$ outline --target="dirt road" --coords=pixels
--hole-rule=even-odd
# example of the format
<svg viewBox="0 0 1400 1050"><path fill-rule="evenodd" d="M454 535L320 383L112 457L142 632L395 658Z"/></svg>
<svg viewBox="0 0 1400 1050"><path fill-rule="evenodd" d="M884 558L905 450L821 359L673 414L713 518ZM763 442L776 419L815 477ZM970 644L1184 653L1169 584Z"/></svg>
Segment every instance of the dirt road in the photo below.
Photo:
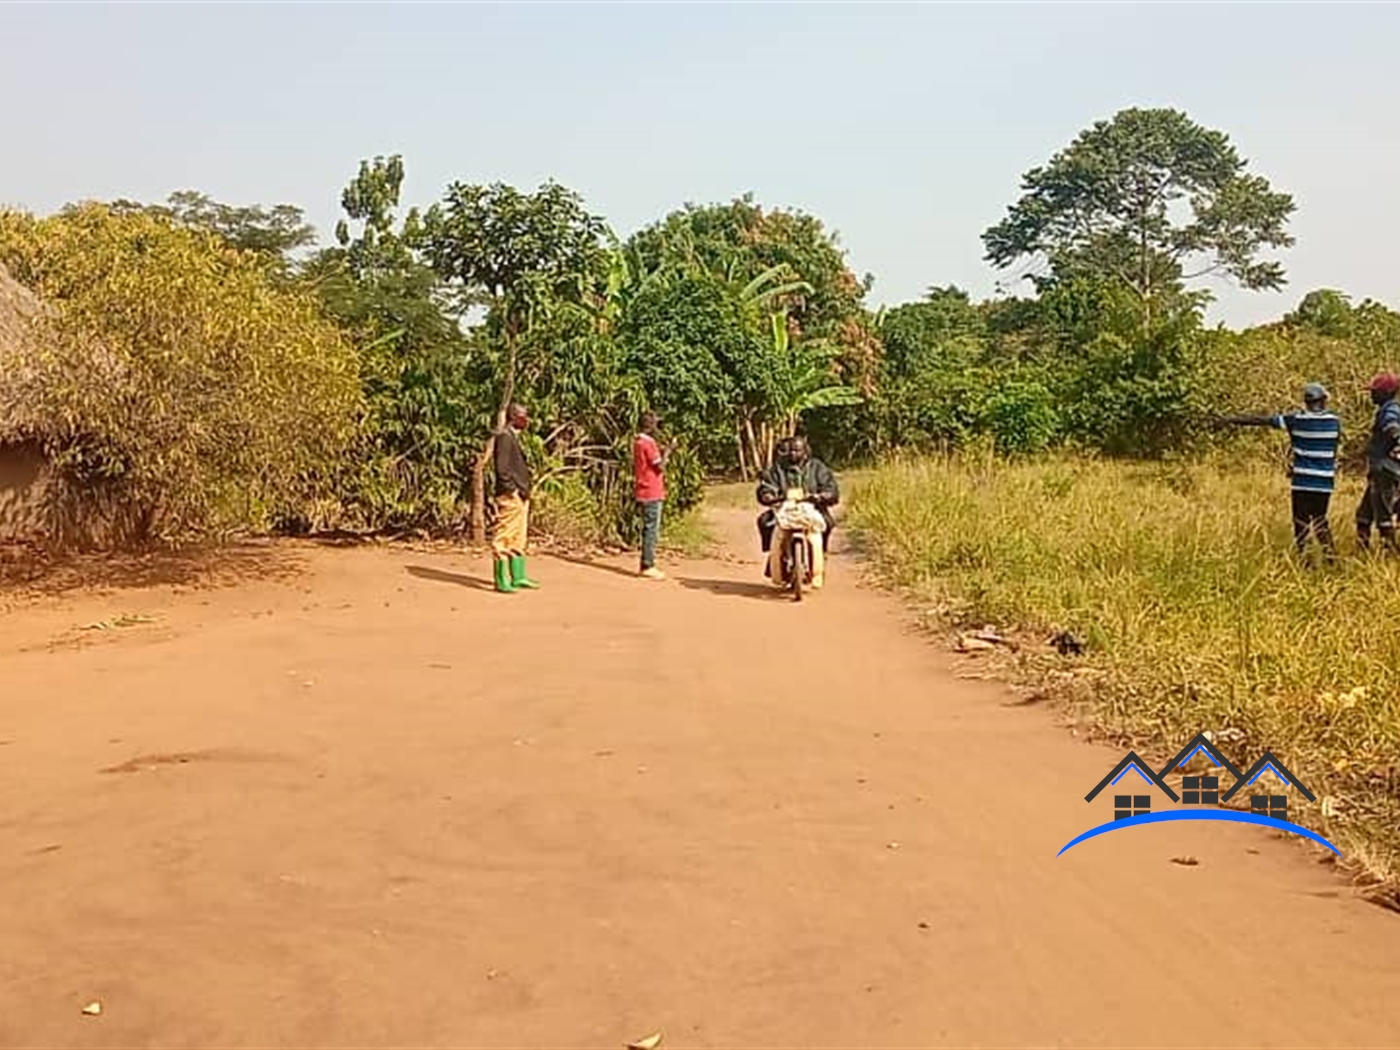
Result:
<svg viewBox="0 0 1400 1050"><path fill-rule="evenodd" d="M536 561L542 592L505 597L490 594L482 560L393 549L297 549L284 572L219 590L185 586L71 595L0 614L0 1044L62 1046L617 1046L659 1030L669 1046L1374 1046L1400 1043L1400 920L1357 899L1312 855L1259 829L1201 824L1132 829L1055 852L1105 815L1082 799L1119 756L1075 740L1036 708L1012 707L999 687L955 679L940 649L910 633L896 604L854 584L855 566L838 556L828 591L799 607L763 593L754 559L676 563L666 583L639 582L623 566ZM723 513L738 550L749 550L748 514ZM124 612L151 618L106 630L69 631Z"/></svg>

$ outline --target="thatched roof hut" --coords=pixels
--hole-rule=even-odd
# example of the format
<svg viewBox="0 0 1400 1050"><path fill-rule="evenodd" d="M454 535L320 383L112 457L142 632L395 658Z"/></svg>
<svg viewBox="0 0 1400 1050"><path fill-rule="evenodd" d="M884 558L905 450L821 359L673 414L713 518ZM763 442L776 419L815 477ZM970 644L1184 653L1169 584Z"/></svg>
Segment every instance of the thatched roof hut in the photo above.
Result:
<svg viewBox="0 0 1400 1050"><path fill-rule="evenodd" d="M30 290L16 282L4 265L0 263L0 447L34 439L43 429L31 391L36 375L36 360L45 339L51 337L48 323L53 313Z"/></svg>
<svg viewBox="0 0 1400 1050"><path fill-rule="evenodd" d="M121 529L116 527L112 494L99 485L80 483L53 463L48 453L53 438L61 436L60 421L47 416L42 407L40 384L44 381L42 366L46 345L56 345L55 311L19 282L0 263L0 543L22 543L52 549L108 547L119 541ZM96 366L93 381L104 382Z"/></svg>

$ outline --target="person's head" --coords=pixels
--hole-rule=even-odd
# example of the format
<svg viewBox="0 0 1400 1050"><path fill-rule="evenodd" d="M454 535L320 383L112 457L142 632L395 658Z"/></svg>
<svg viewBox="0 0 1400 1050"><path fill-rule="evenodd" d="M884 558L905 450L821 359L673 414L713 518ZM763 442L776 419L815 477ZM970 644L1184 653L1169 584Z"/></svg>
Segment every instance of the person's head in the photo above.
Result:
<svg viewBox="0 0 1400 1050"><path fill-rule="evenodd" d="M1372 380L1369 389L1371 399L1374 404L1381 405L1395 398L1397 393L1400 389L1400 379L1392 373L1386 372L1378 375Z"/></svg>
<svg viewBox="0 0 1400 1050"><path fill-rule="evenodd" d="M775 447L775 459L780 463L786 464L790 460L791 438L783 438L778 440Z"/></svg>
<svg viewBox="0 0 1400 1050"><path fill-rule="evenodd" d="M507 410L507 421L509 426L518 431L524 431L528 426L529 421L527 409L519 403L512 403Z"/></svg>
<svg viewBox="0 0 1400 1050"><path fill-rule="evenodd" d="M649 435L655 434L659 424L657 413L649 411L642 414L640 424L642 432Z"/></svg>
<svg viewBox="0 0 1400 1050"><path fill-rule="evenodd" d="M809 459L810 452L806 438L799 436L795 436L790 440L789 449L789 460L796 465L801 465Z"/></svg>
<svg viewBox="0 0 1400 1050"><path fill-rule="evenodd" d="M1322 384L1314 382L1305 385L1302 392L1304 405L1308 410L1317 411L1325 409L1329 399L1329 392Z"/></svg>

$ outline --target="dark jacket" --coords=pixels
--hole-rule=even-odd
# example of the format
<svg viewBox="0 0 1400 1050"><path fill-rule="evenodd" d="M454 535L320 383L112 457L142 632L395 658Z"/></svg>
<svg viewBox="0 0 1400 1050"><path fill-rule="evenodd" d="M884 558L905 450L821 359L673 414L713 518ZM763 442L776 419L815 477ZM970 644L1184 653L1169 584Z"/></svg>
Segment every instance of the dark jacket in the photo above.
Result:
<svg viewBox="0 0 1400 1050"><path fill-rule="evenodd" d="M801 468L776 462L770 465L761 476L757 491L757 499L763 505L770 508L781 504L785 498L787 489L793 487L801 487L807 495L817 497L814 501L830 528L832 521L828 508L839 504L839 489L833 472L822 461L810 456Z"/></svg>
<svg viewBox="0 0 1400 1050"><path fill-rule="evenodd" d="M523 501L530 498L532 478L516 432L508 426L496 434L493 447L495 482L495 495L500 496L518 494Z"/></svg>
<svg viewBox="0 0 1400 1050"><path fill-rule="evenodd" d="M1393 453L1400 444L1400 406L1394 398L1378 406L1368 446L1368 473L1373 476L1380 474L1400 475L1400 460L1396 459Z"/></svg>

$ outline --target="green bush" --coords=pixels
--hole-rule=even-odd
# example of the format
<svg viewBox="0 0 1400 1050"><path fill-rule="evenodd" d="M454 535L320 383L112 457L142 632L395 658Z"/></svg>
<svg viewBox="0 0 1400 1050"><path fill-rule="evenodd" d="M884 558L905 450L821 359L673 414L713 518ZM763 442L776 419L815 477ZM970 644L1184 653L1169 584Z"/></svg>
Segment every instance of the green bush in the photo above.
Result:
<svg viewBox="0 0 1400 1050"><path fill-rule="evenodd" d="M1023 455L1046 451L1060 436L1060 423L1053 393L1045 383L1031 379L1016 379L999 385L988 400L982 416L983 425L992 437L997 450L1008 455Z"/></svg>

